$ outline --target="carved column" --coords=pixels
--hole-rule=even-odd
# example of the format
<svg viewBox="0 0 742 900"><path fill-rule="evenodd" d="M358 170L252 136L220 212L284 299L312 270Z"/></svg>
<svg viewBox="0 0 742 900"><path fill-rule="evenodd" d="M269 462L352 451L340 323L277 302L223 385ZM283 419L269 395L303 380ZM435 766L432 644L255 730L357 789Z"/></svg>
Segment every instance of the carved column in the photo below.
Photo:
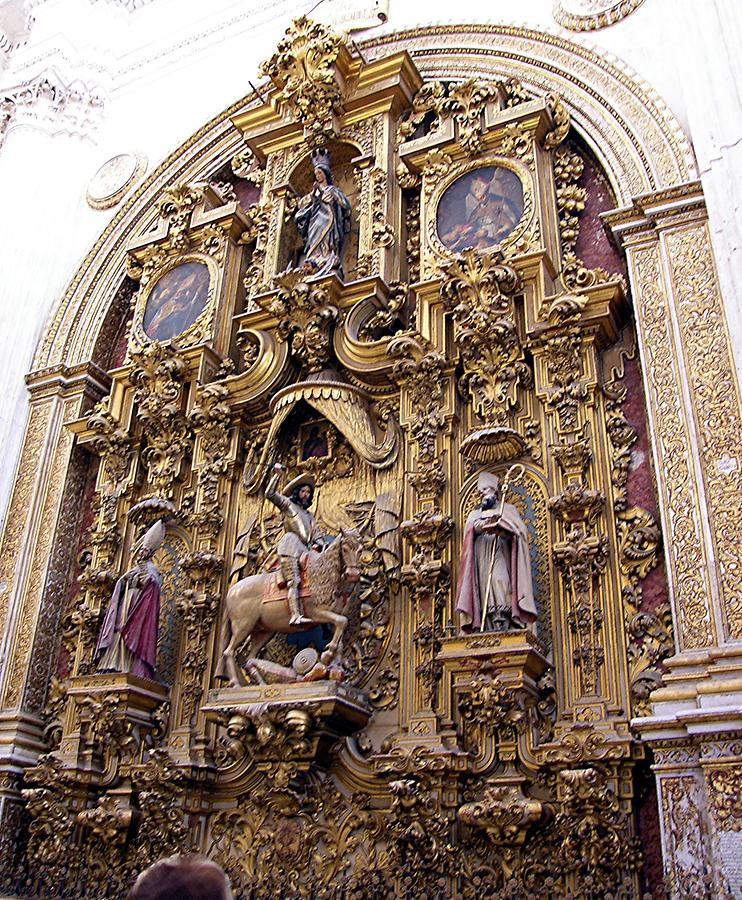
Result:
<svg viewBox="0 0 742 900"><path fill-rule="evenodd" d="M229 489L229 480L236 453L237 433L231 426L231 412L228 400L229 392L221 383L211 383L199 388L195 404L189 415L189 422L196 436L193 468L197 478L196 504L190 520L194 528L193 551L181 562L191 585L178 600L178 607L183 617L183 631L181 647L181 678L173 693L174 717L169 743L176 761L190 761L194 755L197 762L203 762L206 740L204 734L205 720L199 708L210 677L208 662L211 656L214 637L212 632L218 609L220 580L223 568L224 552L223 544L224 510Z"/></svg>
<svg viewBox="0 0 742 900"><path fill-rule="evenodd" d="M106 376L93 365L39 372L30 377L31 404L23 452L16 475L15 486L0 548L0 626L3 636L0 670L0 815L4 815L6 801L17 799L22 771L44 750L42 715L56 657L60 618L75 544L82 491L87 470L87 457L80 451L73 450L74 435L65 425L80 416L105 390Z"/></svg>
<svg viewBox="0 0 742 900"><path fill-rule="evenodd" d="M739 393L700 183L693 183L636 198L632 207L608 214L607 221L626 249L631 275L660 498L677 647L663 686L651 695L652 715L632 723L647 743L657 748L658 790L662 821L666 874L673 897L702 890L719 897L742 888L738 864L742 843L737 794L728 786L738 784L742 773L738 752L727 754L721 766L709 762L742 726L742 547L739 506L742 489L742 469L739 444L741 418Z"/></svg>
<svg viewBox="0 0 742 900"><path fill-rule="evenodd" d="M401 423L410 435L407 466L410 471L409 483L414 492L407 502L416 513L401 525L401 532L410 549L401 573L410 603L403 620L402 643L410 639L415 649L401 673L401 692L404 717L415 724L410 728L417 743L438 739L437 707L442 666L437 658L443 626L450 576L445 550L453 529L453 523L444 493L447 477L442 465L441 444L446 423L443 411L448 407L444 377L445 360L442 354L431 348L426 340L419 335L404 335L390 342L389 353L397 358L394 369L394 378L402 389Z"/></svg>
<svg viewBox="0 0 742 900"><path fill-rule="evenodd" d="M549 323L537 328L533 345L536 389L545 409L555 491L548 504L554 519L553 559L560 574L559 597L555 610L555 638L562 643L565 665L557 687L561 700L558 736L575 723L590 723L629 744L624 711L629 704L627 676L621 661L624 643L622 602L616 579L606 570L613 536L605 513L606 495L599 487L611 481L604 454L597 451L593 437L604 430L598 393L601 347L615 338L622 294L619 280L593 286L582 294L562 294L551 302L546 317Z"/></svg>

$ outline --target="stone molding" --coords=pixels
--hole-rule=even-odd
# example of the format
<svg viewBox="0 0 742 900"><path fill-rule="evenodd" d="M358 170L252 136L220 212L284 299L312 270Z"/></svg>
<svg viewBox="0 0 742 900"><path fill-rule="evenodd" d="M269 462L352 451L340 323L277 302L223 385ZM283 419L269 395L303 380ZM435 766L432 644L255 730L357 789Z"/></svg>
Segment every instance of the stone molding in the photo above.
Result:
<svg viewBox="0 0 742 900"><path fill-rule="evenodd" d="M21 127L29 127L52 136L64 134L85 138L92 137L97 131L101 121L105 105L104 94L100 88L77 79L66 81L54 70L47 70L38 77L5 90L0 101L0 144L11 130Z"/></svg>
<svg viewBox="0 0 742 900"><path fill-rule="evenodd" d="M592 31L608 27L624 19L637 9L645 0L555 0L552 13L555 20L560 26L568 30L577 32Z"/></svg>

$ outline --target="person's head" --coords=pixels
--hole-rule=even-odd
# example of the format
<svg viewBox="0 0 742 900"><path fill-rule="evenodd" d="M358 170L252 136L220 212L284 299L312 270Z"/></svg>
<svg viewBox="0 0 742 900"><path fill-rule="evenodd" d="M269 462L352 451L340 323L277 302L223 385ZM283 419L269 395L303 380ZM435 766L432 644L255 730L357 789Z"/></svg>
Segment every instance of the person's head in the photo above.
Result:
<svg viewBox="0 0 742 900"><path fill-rule="evenodd" d="M143 546L134 552L134 558L137 563L142 563L152 559L157 549L147 546Z"/></svg>
<svg viewBox="0 0 742 900"><path fill-rule="evenodd" d="M317 165L314 169L315 181L320 187L324 187L328 185L332 184L332 176L329 167Z"/></svg>
<svg viewBox="0 0 742 900"><path fill-rule="evenodd" d="M157 862L139 875L128 896L128 900L233 900L228 878L220 866L205 857L204 856L174 856Z"/></svg>
<svg viewBox="0 0 742 900"><path fill-rule="evenodd" d="M481 175L476 175L472 180L470 190L478 200L482 199L487 192L489 185L488 180Z"/></svg>
<svg viewBox="0 0 742 900"><path fill-rule="evenodd" d="M313 498L313 488L308 484L303 484L294 489L291 496L292 501L301 505L304 509L308 509L312 502Z"/></svg>
<svg viewBox="0 0 742 900"><path fill-rule="evenodd" d="M481 505L483 509L492 509L499 500L500 491L499 478L489 473L481 473L479 477L477 486L481 499Z"/></svg>

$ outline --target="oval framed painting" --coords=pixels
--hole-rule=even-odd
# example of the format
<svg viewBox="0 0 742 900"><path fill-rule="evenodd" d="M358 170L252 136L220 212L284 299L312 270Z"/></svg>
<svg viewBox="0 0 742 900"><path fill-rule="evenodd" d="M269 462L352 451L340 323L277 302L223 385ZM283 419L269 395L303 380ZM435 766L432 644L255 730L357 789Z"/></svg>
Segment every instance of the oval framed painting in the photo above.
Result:
<svg viewBox="0 0 742 900"><path fill-rule="evenodd" d="M436 209L436 229L438 239L445 249L456 253L471 248L482 250L492 249L502 243L515 229L523 217L524 207L524 190L522 181L512 169L497 164L474 169L461 175L443 191Z"/></svg>
<svg viewBox="0 0 742 900"><path fill-rule="evenodd" d="M163 274L152 287L147 299L142 326L147 337L153 340L166 341L184 332L193 324L204 309L208 300L210 279L209 267L203 262L184 262Z"/></svg>

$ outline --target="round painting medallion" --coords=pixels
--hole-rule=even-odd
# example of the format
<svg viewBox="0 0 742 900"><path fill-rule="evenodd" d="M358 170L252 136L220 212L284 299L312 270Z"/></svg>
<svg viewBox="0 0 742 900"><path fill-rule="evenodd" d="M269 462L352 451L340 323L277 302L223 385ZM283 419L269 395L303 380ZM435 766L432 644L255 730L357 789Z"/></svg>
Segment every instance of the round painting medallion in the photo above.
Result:
<svg viewBox="0 0 742 900"><path fill-rule="evenodd" d="M148 337L154 340L164 341L180 334L192 325L203 310L207 302L209 285L209 270L205 263L197 262L186 262L175 267L159 278L151 290L147 300L143 323L143 328Z"/></svg>
<svg viewBox="0 0 742 900"><path fill-rule="evenodd" d="M146 168L146 160L141 154L133 153L122 153L115 156L103 163L89 182L87 192L87 202L92 208L99 209L109 208L119 202L133 184L144 172Z"/></svg>
<svg viewBox="0 0 742 900"><path fill-rule="evenodd" d="M553 13L555 19L562 27L574 31L584 31L601 29L620 21L640 6L643 0L554 0Z"/></svg>
<svg viewBox="0 0 742 900"><path fill-rule="evenodd" d="M494 165L475 169L460 176L442 194L436 212L436 227L439 240L449 251L458 252L470 248L485 250L498 246L517 226L523 214L524 204L523 184L516 173L506 167Z"/></svg>

